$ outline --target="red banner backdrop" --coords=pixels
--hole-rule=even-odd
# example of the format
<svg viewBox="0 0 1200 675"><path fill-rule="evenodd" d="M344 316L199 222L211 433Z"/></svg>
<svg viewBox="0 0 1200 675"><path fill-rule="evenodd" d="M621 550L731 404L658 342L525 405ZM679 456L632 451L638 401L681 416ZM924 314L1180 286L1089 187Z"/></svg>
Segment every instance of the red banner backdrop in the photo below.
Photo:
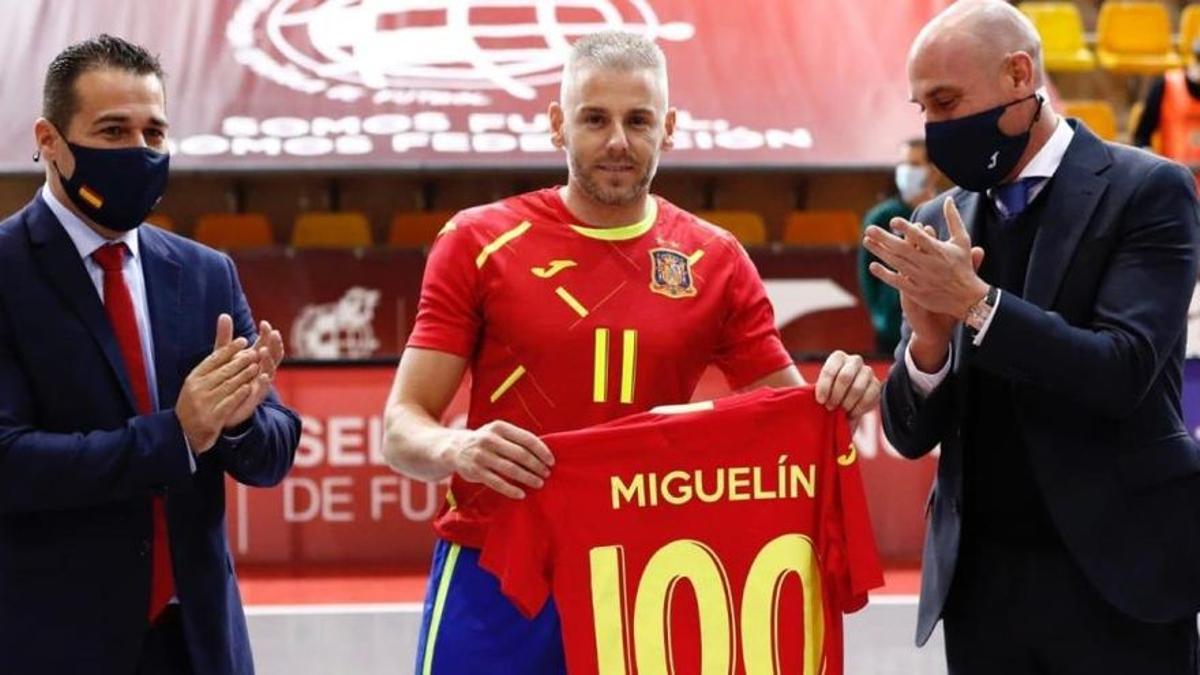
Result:
<svg viewBox="0 0 1200 675"><path fill-rule="evenodd" d="M748 5L721 0L439 0L416 3L399 0L175 0L152 8L142 0L27 0L6 3L0 41L8 48L0 69L0 171L33 171L31 124L39 113L41 80L51 58L66 45L102 31L120 35L160 53L166 72L176 167L230 170L270 168L374 168L559 164L549 140L545 105L557 95L559 72L572 40L600 29L618 29L645 34L662 46L670 62L671 102L681 110L677 148L667 163L706 165L890 165L898 143L918 130L918 114L906 101L905 52L920 26L949 0L854 0L756 0Z"/></svg>
<svg viewBox="0 0 1200 675"><path fill-rule="evenodd" d="M257 317L269 320L284 332L291 358L331 360L397 357L403 348L416 312L425 255L419 250L376 249L360 253L314 250L240 252L233 254L247 297ZM855 251L800 249L756 249L750 254L764 279L786 346L795 355L839 349L865 354L874 348L874 339L868 318L859 301Z"/></svg>
<svg viewBox="0 0 1200 675"><path fill-rule="evenodd" d="M383 565L422 570L427 566L433 541L430 522L445 495L445 486L411 480L392 472L380 456L383 405L393 374L392 366L287 367L279 373L278 388L283 399L303 416L303 436L293 471L279 488L267 490L249 489L229 482L230 535L238 562L262 565L328 566ZM908 562L920 559L923 507L935 467L932 457L916 462L901 459L883 437L878 415L868 415L855 437L880 552L890 560ZM714 398L728 392L720 373L708 373L696 391L696 399ZM461 426L466 413L466 398L461 391L447 411L447 423ZM814 380L819 363L801 364L805 377ZM890 364L879 362L872 365L882 377Z"/></svg>

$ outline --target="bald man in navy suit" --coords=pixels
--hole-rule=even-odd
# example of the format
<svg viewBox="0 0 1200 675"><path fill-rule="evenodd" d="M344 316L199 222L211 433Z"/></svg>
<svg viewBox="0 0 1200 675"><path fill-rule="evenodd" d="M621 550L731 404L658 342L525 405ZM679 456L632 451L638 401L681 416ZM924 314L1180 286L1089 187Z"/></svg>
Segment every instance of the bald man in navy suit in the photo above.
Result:
<svg viewBox="0 0 1200 675"><path fill-rule="evenodd" d="M1079 121L1058 117L1045 97L1041 42L1035 29L1017 9L997 0L960 0L930 22L913 44L908 66L913 98L923 109L930 158L958 187L885 229L869 228L864 244L882 260L871 271L901 292L906 329L882 399L885 431L900 453L916 459L941 444L937 480L930 496L917 639L922 644L941 619L951 674L1195 674L1200 586L1200 453L1182 421L1181 396L1188 305L1196 278L1200 227L1194 182L1186 168L1127 146L1103 142Z"/></svg>

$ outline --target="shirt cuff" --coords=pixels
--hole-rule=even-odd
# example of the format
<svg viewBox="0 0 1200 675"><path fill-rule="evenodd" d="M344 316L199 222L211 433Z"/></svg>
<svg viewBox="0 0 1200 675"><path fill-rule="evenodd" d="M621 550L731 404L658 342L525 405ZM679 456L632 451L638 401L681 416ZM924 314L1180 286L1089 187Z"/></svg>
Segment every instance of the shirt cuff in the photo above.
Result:
<svg viewBox="0 0 1200 675"><path fill-rule="evenodd" d="M945 363L939 371L931 374L921 371L916 365L911 353L911 344L905 349L905 364L907 368L910 381L916 393L922 398L926 398L945 380L949 373L953 359L953 348L949 347Z"/></svg>
<svg viewBox="0 0 1200 675"><path fill-rule="evenodd" d="M186 434L183 434L189 462L190 473L194 474L197 469L195 455Z"/></svg>
<svg viewBox="0 0 1200 675"><path fill-rule="evenodd" d="M991 324L997 313L999 305L1002 299L1003 291L997 288L997 294L996 301L980 329L971 342L977 347L981 345L984 338Z"/></svg>

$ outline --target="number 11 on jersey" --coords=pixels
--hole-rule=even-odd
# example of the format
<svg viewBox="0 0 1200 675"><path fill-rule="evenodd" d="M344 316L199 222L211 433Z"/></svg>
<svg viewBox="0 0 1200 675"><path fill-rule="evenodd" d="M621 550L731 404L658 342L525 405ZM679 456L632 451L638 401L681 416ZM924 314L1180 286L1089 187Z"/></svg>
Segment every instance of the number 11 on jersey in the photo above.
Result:
<svg viewBox="0 0 1200 675"><path fill-rule="evenodd" d="M610 328L596 328L594 340L594 359L593 402L598 403L607 403L609 392ZM624 328L621 332L622 341L621 350L621 374L619 400L621 404L633 404L636 375L638 331Z"/></svg>

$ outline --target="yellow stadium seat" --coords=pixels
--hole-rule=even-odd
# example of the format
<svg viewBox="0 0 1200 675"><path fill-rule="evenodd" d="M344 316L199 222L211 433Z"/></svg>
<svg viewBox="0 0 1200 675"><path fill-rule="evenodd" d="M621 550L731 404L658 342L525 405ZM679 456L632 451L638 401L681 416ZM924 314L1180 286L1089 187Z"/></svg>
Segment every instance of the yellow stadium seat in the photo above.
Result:
<svg viewBox="0 0 1200 675"><path fill-rule="evenodd" d="M1076 100L1063 102L1063 111L1066 116L1080 119L1098 136L1106 140L1115 141L1118 135L1116 112L1109 101L1099 100Z"/></svg>
<svg viewBox="0 0 1200 675"><path fill-rule="evenodd" d="M369 246L373 243L369 223L365 215L359 212L307 212L297 216L291 238L291 245L297 248L355 248Z"/></svg>
<svg viewBox="0 0 1200 675"><path fill-rule="evenodd" d="M767 233L765 223L761 215L751 211L721 210L698 211L697 216L730 232L744 245L761 245L767 243Z"/></svg>
<svg viewBox="0 0 1200 675"><path fill-rule="evenodd" d="M1180 16L1179 40L1178 49L1181 57L1185 62L1193 52L1192 46L1194 41L1200 37L1200 4L1188 4L1182 10Z"/></svg>
<svg viewBox="0 0 1200 675"><path fill-rule="evenodd" d="M1071 2L1022 2L1018 8L1031 19L1043 40L1043 56L1046 68L1051 71L1085 71L1094 69L1096 64L1095 54L1086 46L1083 22L1077 6Z"/></svg>
<svg viewBox="0 0 1200 675"><path fill-rule="evenodd" d="M1182 61L1172 42L1172 28L1166 6L1159 2L1129 1L1111 1L1101 4L1097 27L1097 57L1102 68L1119 73L1136 74L1155 74L1181 65Z"/></svg>
<svg viewBox="0 0 1200 675"><path fill-rule="evenodd" d="M176 230L174 222L170 216L163 213L152 213L147 217L145 222L156 226L164 230L175 232Z"/></svg>
<svg viewBox="0 0 1200 675"><path fill-rule="evenodd" d="M794 211L790 213L785 225L783 241L786 244L812 246L839 246L854 247L858 245L860 237L860 220L857 214L852 211L840 210L811 210L809 211Z"/></svg>
<svg viewBox="0 0 1200 675"><path fill-rule="evenodd" d="M271 226L265 215L258 213L212 213L202 215L197 219L194 237L198 241L214 248L229 250L244 248L269 247L275 244Z"/></svg>
<svg viewBox="0 0 1200 675"><path fill-rule="evenodd" d="M454 211L412 211L412 212L395 212L390 225L387 243L394 247L418 247L430 245L441 230L454 215Z"/></svg>

